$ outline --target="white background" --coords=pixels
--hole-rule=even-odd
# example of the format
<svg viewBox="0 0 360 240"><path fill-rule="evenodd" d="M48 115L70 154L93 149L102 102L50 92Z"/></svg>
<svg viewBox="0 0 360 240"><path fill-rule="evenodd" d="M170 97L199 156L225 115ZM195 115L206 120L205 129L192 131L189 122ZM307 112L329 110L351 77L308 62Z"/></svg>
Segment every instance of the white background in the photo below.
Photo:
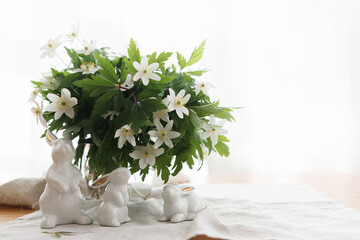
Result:
<svg viewBox="0 0 360 240"><path fill-rule="evenodd" d="M192 69L208 68L212 70L201 79L215 84L217 88L210 92L214 100L220 98L223 106L245 106L235 112L236 122L226 124L230 140L231 156L227 159L211 156L209 163L199 174L222 174L327 171L339 171L360 174L360 115L359 78L360 30L360 1L329 0L287 1L274 0L240 1L151 1L139 0L134 1L8 1L0 7L0 107L1 111L0 126L0 182L23 176L43 176L51 162L50 149L43 139L38 139L44 129L37 125L27 102L32 90L30 80L38 80L42 72L48 71L50 67L63 67L59 59L40 59L40 48L48 39L71 32L70 24L80 22L80 39L97 39L97 46L111 46L114 51L124 53L131 37L137 41L143 55L156 51L179 51L188 58L192 51L202 40L208 39L203 60ZM58 53L68 62L62 49Z"/></svg>

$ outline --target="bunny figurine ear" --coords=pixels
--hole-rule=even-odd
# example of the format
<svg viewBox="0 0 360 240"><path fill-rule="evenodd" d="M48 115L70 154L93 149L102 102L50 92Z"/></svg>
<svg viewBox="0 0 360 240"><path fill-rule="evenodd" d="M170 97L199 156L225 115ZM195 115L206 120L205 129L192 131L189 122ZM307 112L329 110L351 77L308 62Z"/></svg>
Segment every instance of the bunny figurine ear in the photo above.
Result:
<svg viewBox="0 0 360 240"><path fill-rule="evenodd" d="M183 195L183 196L188 194L192 192L192 190L193 192L195 188L194 186L186 185L184 186L182 186L180 187L181 195Z"/></svg>
<svg viewBox="0 0 360 240"><path fill-rule="evenodd" d="M53 141L57 140L58 138L48 129L47 128L46 135L46 139L47 143L51 146L53 145Z"/></svg>
<svg viewBox="0 0 360 240"><path fill-rule="evenodd" d="M95 188L100 188L106 185L110 180L110 174L106 174L97 179L92 183L91 187L97 189Z"/></svg>

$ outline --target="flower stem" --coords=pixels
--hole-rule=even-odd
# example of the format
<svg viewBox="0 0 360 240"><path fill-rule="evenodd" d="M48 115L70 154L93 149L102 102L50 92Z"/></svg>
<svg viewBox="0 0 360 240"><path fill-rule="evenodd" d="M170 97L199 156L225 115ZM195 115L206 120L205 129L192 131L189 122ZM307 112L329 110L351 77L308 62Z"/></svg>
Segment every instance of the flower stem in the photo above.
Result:
<svg viewBox="0 0 360 240"><path fill-rule="evenodd" d="M134 101L134 103L137 103L138 102L136 97L133 91L132 90L131 88L130 91L133 97Z"/></svg>
<svg viewBox="0 0 360 240"><path fill-rule="evenodd" d="M68 68L68 66L58 54L56 54L56 55L67 68Z"/></svg>

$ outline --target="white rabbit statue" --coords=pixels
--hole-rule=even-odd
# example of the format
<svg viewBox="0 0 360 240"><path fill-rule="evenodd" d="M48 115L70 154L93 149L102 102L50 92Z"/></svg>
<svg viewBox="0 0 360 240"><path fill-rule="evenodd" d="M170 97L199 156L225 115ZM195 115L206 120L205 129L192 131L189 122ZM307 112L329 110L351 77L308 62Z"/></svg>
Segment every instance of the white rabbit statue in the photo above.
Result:
<svg viewBox="0 0 360 240"><path fill-rule="evenodd" d="M52 155L53 163L49 168L45 179L47 184L44 191L39 200L40 209L43 215L43 218L41 222L41 228L52 228L60 224L67 224L71 223L84 224L92 224L92 218L79 210L84 200L82 196L78 185L82 177L81 173L76 167L72 165L72 161L75 155L75 151L70 138L58 138L48 130L46 135L46 139L50 146L52 146Z"/></svg>
<svg viewBox="0 0 360 240"><path fill-rule="evenodd" d="M195 192L193 186L183 186L181 187L177 184L170 184L163 187L162 197L164 201L164 205L163 207L164 211L163 215L159 219L159 221L167 221L169 220L174 223L180 222L188 220L193 220L198 212L202 211L206 206L204 199L200 198Z"/></svg>
<svg viewBox="0 0 360 240"><path fill-rule="evenodd" d="M130 171L126 168L120 167L112 172L108 175L105 175L97 181L103 182L102 178L107 177L109 182L108 186L106 187L105 192L103 197L103 201L99 208L97 217L100 225L116 227L123 223L131 221L130 217L128 215L128 209L127 205L129 201L129 198L127 190L128 181L131 175ZM105 184L96 186L99 187L104 186ZM93 183L96 185L96 182Z"/></svg>

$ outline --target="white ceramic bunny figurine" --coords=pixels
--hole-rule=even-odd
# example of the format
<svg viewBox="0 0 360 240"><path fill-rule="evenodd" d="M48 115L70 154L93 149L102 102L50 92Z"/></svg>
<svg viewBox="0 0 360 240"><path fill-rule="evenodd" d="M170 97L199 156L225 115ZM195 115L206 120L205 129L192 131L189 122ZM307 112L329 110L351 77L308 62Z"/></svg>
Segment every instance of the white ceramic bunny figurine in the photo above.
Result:
<svg viewBox="0 0 360 240"><path fill-rule="evenodd" d="M202 211L206 206L205 201L196 194L193 186L183 186L181 187L177 184L173 184L169 185L165 185L163 189L162 196L164 200L164 214L160 217L159 221L167 221L169 220L174 223L180 222L188 220L193 220L198 212Z"/></svg>
<svg viewBox="0 0 360 240"><path fill-rule="evenodd" d="M127 205L129 200L127 189L127 184L130 177L130 171L126 168L120 167L112 172L109 177L109 183L106 189L103 197L103 201L99 208L97 217L100 225L110 226L114 227L118 226L122 223L132 221L128 215L128 209Z"/></svg>
<svg viewBox="0 0 360 240"><path fill-rule="evenodd" d="M84 200L79 189L78 185L82 177L80 172L76 167L72 165L72 161L75 155L75 150L70 139L66 138L58 138L48 130L46 135L46 139L50 146L52 146L52 155L53 163L48 170L46 177L46 186L44 191L39 200L40 209L43 215L43 218L41 222L41 228L52 228L60 224L67 224L71 223L84 224L92 224L92 218L79 210Z"/></svg>

